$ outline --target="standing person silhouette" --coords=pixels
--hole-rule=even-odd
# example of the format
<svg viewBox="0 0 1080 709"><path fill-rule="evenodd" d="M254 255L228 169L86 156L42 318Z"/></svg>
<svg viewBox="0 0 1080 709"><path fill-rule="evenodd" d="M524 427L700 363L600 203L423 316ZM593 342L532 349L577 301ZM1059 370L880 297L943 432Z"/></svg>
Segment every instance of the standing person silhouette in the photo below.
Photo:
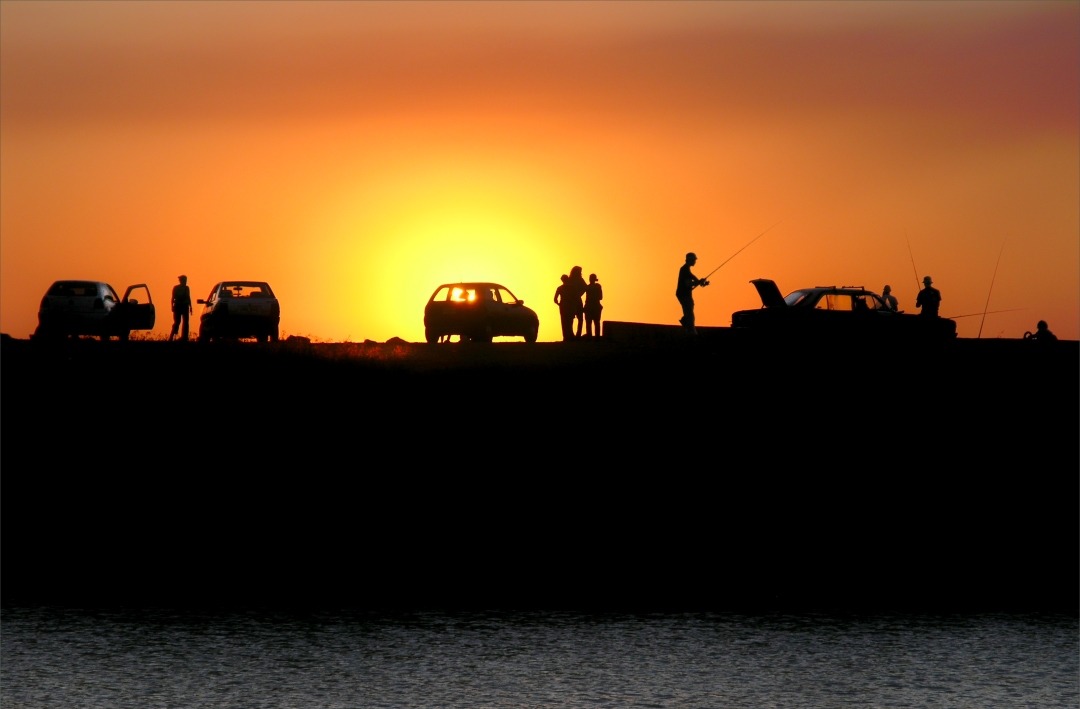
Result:
<svg viewBox="0 0 1080 709"><path fill-rule="evenodd" d="M919 293L916 302L916 307L921 308L920 315L934 318L938 317L939 306L942 299L940 292L936 289L932 287L932 280L929 275L923 278L924 287Z"/></svg>
<svg viewBox="0 0 1080 709"><path fill-rule="evenodd" d="M600 337L601 333L600 324L601 313L603 306L600 301L604 298L601 285L598 280L596 274L590 274L589 279L589 283L586 287L584 311L586 322L586 337ZM593 333L595 325L595 336Z"/></svg>
<svg viewBox="0 0 1080 709"><path fill-rule="evenodd" d="M189 319L192 312L192 303L186 275L178 276L179 284L172 289L171 305L173 316L173 322L169 338L170 342L176 337L178 330L181 330L181 341L186 343L189 339Z"/></svg>
<svg viewBox="0 0 1080 709"><path fill-rule="evenodd" d="M575 266L571 269L567 286L567 290L566 294L570 299L570 305L572 309L573 317L576 321L576 333L575 337L580 338L582 335L584 320L584 308L581 299L585 294L587 289L587 285L582 275L582 268L579 266Z"/></svg>
<svg viewBox="0 0 1080 709"><path fill-rule="evenodd" d="M898 311L898 301L896 297L891 294L891 285L885 285L882 292L882 299L888 310L896 312Z"/></svg>
<svg viewBox="0 0 1080 709"><path fill-rule="evenodd" d="M709 282L703 279L698 279L689 269L697 263L697 257L695 253L691 252L686 254L685 264L680 268L676 296L683 310L683 317L680 322L688 333L696 335L694 308L694 303L692 292L694 288L708 286Z"/></svg>
<svg viewBox="0 0 1080 709"><path fill-rule="evenodd" d="M554 303L559 306L561 327L564 341L572 340L573 332L573 313L571 303L568 294L568 286L569 276L565 275L561 276L562 285L557 288L554 297Z"/></svg>

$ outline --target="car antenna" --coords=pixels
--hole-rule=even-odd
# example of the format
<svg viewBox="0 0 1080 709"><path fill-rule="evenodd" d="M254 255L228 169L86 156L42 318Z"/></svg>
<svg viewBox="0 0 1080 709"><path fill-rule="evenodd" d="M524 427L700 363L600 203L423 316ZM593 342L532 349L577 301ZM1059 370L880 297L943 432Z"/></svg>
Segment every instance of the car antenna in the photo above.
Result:
<svg viewBox="0 0 1080 709"><path fill-rule="evenodd" d="M783 221L784 220L780 220L762 232L749 242L737 251L733 255L723 262L715 269L705 276L702 280L706 280L728 262L765 234Z"/></svg>
<svg viewBox="0 0 1080 709"><path fill-rule="evenodd" d="M981 339L981 334L987 312L989 301L991 296L994 283L996 279L996 275L1005 243L1004 238L995 266L987 298L982 315L982 319L980 323L980 327L977 339Z"/></svg>
<svg viewBox="0 0 1080 709"><path fill-rule="evenodd" d="M917 285L917 290L920 291L922 290L922 286L920 282L914 260L909 238L908 237L906 227L905 230L905 238L909 252L909 254L913 268L913 272L915 276Z"/></svg>

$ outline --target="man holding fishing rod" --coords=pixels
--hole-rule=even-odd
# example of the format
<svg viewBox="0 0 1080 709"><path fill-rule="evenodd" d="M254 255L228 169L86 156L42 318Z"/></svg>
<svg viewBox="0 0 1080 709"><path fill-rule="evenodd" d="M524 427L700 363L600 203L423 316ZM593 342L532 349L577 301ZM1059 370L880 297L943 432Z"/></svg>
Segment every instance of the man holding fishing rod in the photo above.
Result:
<svg viewBox="0 0 1080 709"><path fill-rule="evenodd" d="M680 322L689 334L696 335L694 311L694 303L692 295L693 288L702 287L709 285L708 278L752 244L780 223L779 221L759 234L718 266L703 279L697 279L689 269L697 263L697 256L692 252L686 254L686 262L680 269L676 296L682 306L684 315Z"/></svg>
<svg viewBox="0 0 1080 709"><path fill-rule="evenodd" d="M697 263L697 257L695 253L691 252L686 254L685 264L680 268L676 296L683 308L683 316L680 321L684 328L689 334L696 335L694 308L694 303L692 292L695 287L706 287L710 283L704 279L698 279L689 269Z"/></svg>
<svg viewBox="0 0 1080 709"><path fill-rule="evenodd" d="M932 280L930 276L923 277L923 286L918 294L916 302L916 307L921 308L920 315L927 317L934 318L939 317L939 308L942 298L940 293L937 289L932 287Z"/></svg>

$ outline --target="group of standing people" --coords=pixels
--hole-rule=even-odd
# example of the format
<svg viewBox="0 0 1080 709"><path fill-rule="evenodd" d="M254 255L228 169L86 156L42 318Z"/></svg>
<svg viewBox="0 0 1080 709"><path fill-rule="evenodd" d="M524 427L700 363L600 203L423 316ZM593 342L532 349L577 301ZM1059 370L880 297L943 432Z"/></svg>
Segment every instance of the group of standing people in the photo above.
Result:
<svg viewBox="0 0 1080 709"><path fill-rule="evenodd" d="M586 337L600 337L601 333L600 325L603 291L596 274L590 274L588 283L583 279L581 266L576 266L571 269L570 274L561 276L562 284L555 290L554 303L559 306L562 331L564 341ZM580 299L585 296L585 303ZM585 331L583 335L583 324Z"/></svg>

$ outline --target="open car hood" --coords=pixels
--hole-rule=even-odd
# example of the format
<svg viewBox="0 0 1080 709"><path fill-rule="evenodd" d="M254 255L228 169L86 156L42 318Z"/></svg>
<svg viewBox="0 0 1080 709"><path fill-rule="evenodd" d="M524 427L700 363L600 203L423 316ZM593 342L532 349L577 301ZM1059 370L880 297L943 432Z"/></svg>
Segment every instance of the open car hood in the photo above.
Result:
<svg viewBox="0 0 1080 709"><path fill-rule="evenodd" d="M756 279L751 281L757 290L764 306L768 308L777 307L788 307L774 281L767 279Z"/></svg>

